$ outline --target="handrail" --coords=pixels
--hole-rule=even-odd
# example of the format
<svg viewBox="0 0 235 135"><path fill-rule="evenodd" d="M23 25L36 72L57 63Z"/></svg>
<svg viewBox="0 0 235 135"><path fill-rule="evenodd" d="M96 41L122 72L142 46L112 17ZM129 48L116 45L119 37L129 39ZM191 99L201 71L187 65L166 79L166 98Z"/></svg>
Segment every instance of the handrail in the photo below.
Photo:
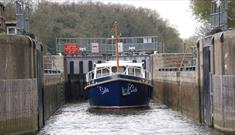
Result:
<svg viewBox="0 0 235 135"><path fill-rule="evenodd" d="M90 71L86 73L86 82L88 82L92 80L93 80L92 74L92 72L94 77L94 71Z"/></svg>
<svg viewBox="0 0 235 135"><path fill-rule="evenodd" d="M96 79L108 76L109 75L118 74L122 74L127 75L140 77L145 78L149 80L150 79L149 74L150 73L146 70L144 70L137 73L138 72L134 69L139 69L141 70L141 68L139 67L132 67L133 70L134 68L133 72L131 73L129 73L128 69L130 68L126 68L126 70L125 71L120 73L121 72L112 72L112 70L106 67L104 67L102 68L96 69L96 73L95 75L95 70L87 72L86 75L86 81L89 82L95 79ZM108 74L103 74L102 70L104 69L108 69L109 70L109 74L107 75ZM97 71L101 71L100 72L99 76L97 75Z"/></svg>

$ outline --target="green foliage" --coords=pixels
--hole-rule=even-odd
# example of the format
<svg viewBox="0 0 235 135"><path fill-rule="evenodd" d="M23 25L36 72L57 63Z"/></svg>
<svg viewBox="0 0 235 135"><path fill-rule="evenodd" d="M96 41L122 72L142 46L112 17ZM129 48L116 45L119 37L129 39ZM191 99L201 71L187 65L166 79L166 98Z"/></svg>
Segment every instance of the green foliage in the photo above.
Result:
<svg viewBox="0 0 235 135"><path fill-rule="evenodd" d="M211 0L191 0L191 7L193 11L193 13L199 20L204 21L209 21L211 16L212 6L211 2L213 1ZM228 22L228 26L229 28L234 27L235 27L235 9L234 11L235 5L235 0L229 0L228 7L228 17L229 15Z"/></svg>
<svg viewBox="0 0 235 135"><path fill-rule="evenodd" d="M191 36L193 37L190 37L186 39L182 42L184 42L184 51L190 53L188 52L192 52L192 48L196 46L197 39L200 37L195 36Z"/></svg>
<svg viewBox="0 0 235 135"><path fill-rule="evenodd" d="M6 16L6 20L15 20L16 16L16 11L15 4L14 0L10 0L8 1L10 2L6 3L5 8Z"/></svg>
<svg viewBox="0 0 235 135"><path fill-rule="evenodd" d="M182 41L179 37L178 33L175 29L170 27L166 21L162 20L156 12L149 9L141 8L136 8L132 6L121 5L111 4L93 3L89 2L85 3L79 3L65 4L61 5L56 3L43 2L38 5L37 9L33 13L31 19L31 29L38 37L42 41L47 44L50 52L54 53L55 43L56 37L111 37L113 34L113 23L116 19L119 23L120 27L120 32L122 36L150 36L155 35L159 37L165 43L165 52L178 52L182 51Z"/></svg>
<svg viewBox="0 0 235 135"><path fill-rule="evenodd" d="M201 20L205 20L209 21L211 13L211 0L191 0L191 7L193 10L193 14L196 15L197 18Z"/></svg>
<svg viewBox="0 0 235 135"><path fill-rule="evenodd" d="M235 9L234 11L235 5L235 1L233 0L232 0L229 2L228 9L228 14L229 18L228 23L228 27L233 28L235 27Z"/></svg>

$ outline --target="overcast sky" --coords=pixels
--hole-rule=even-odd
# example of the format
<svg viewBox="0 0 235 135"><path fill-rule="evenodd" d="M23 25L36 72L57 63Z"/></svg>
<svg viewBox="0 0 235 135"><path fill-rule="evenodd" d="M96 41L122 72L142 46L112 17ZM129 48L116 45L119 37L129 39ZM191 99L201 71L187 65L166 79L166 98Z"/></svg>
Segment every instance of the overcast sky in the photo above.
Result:
<svg viewBox="0 0 235 135"><path fill-rule="evenodd" d="M172 27L176 28L179 31L181 39L182 38L187 38L194 35L195 31L195 30L198 25L197 21L195 20L192 14L192 12L190 8L190 0L88 0L91 1L99 1L107 4L108 3L112 3L127 4L132 5L136 7L140 7L149 8L158 12L163 19L167 19ZM49 0L47 1L60 2L73 2L82 1L80 0ZM89 1L87 0L81 0L84 1Z"/></svg>

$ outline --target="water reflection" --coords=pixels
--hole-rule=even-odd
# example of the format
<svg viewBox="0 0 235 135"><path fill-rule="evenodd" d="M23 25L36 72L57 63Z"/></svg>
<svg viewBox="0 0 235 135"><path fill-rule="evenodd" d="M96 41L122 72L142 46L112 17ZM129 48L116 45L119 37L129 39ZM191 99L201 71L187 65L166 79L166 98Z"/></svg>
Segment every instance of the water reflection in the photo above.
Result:
<svg viewBox="0 0 235 135"><path fill-rule="evenodd" d="M110 109L90 109L88 103L82 103L70 104L66 105L60 109L57 113L48 120L45 127L39 132L39 135L50 134L69 135L80 134L109 135L131 135L164 135L168 134L173 135L186 135L197 134L218 135L222 134L213 130L197 124L183 116L180 113L173 111L166 106L161 104L152 102L148 108L128 109L121 110L119 109L112 110Z"/></svg>

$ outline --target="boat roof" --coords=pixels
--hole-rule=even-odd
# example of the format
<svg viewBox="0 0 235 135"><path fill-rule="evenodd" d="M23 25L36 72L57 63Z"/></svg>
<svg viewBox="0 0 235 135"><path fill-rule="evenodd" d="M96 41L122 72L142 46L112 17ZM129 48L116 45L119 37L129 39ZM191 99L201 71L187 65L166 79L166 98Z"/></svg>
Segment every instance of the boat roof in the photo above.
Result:
<svg viewBox="0 0 235 135"><path fill-rule="evenodd" d="M124 67L128 66L137 67L142 67L142 63L134 63L131 61L119 61L119 66L124 66ZM104 63L100 63L96 64L97 69L98 68L101 67L111 67L116 66L116 61L108 61Z"/></svg>

